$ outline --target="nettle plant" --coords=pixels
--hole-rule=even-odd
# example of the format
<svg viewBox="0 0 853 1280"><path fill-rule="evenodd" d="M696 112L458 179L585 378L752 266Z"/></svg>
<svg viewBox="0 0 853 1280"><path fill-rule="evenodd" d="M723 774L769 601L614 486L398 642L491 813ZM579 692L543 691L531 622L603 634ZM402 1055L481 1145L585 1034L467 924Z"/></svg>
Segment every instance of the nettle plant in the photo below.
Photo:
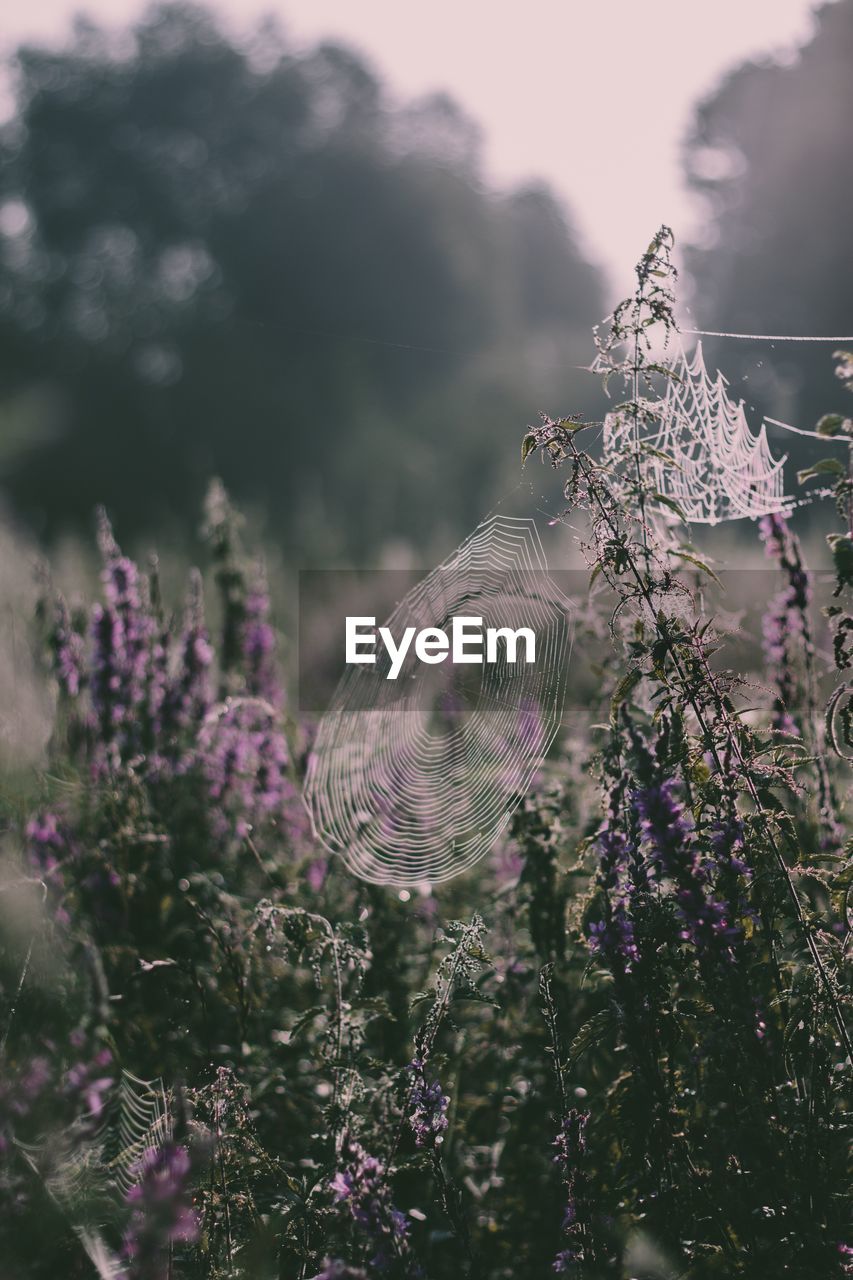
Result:
<svg viewBox="0 0 853 1280"><path fill-rule="evenodd" d="M553 1273L578 1277L818 1277L849 1274L849 996L845 985L852 858L841 827L845 770L853 753L852 498L845 469L826 464L847 527L831 541L838 583L827 611L840 683L823 719L811 581L796 537L783 516L765 516L759 530L779 582L765 611L763 678L724 670L725 644L702 603L714 580L648 465L675 333L670 233L662 229L639 264L636 289L599 338L599 370L626 398L613 407L626 449L605 462L585 448L586 424L549 418L526 435L522 449L568 471L565 494L590 567L590 599L578 622L594 653L597 687L570 737L556 744L492 856L463 878L403 893L356 881L313 842L299 795L312 732L286 711L264 578L240 548L236 517L220 487L212 491L205 523L215 607L207 613L200 574L174 612L162 598L156 564L144 570L123 554L102 517L103 599L77 608L46 590L41 615L58 714L38 804L8 817L21 852L0 896L19 916L0 943L3 1021L0 1025L0 1258L9 1277L217 1278L500 1280ZM849 419L833 414L820 430L853 437Z"/></svg>

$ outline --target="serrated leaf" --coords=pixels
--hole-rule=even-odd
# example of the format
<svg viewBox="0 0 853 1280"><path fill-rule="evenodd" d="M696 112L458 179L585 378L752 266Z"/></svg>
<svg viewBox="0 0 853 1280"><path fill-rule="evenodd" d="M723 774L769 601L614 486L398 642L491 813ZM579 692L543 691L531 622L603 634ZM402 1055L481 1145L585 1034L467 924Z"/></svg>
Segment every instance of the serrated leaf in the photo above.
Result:
<svg viewBox="0 0 853 1280"><path fill-rule="evenodd" d="M642 678L642 672L639 668L635 668L626 674L615 688L611 697L611 720L615 725L619 706L623 703L634 688L638 685Z"/></svg>
<svg viewBox="0 0 853 1280"><path fill-rule="evenodd" d="M680 558L695 566L712 578L714 582L722 588L722 583L718 577L710 567L703 561L691 553L680 550L678 550L674 553Z"/></svg>
<svg viewBox="0 0 853 1280"><path fill-rule="evenodd" d="M670 509L685 523L687 523L687 519L685 514L677 502L665 495L658 492L654 492L650 495L651 499L661 504Z"/></svg>
<svg viewBox="0 0 853 1280"><path fill-rule="evenodd" d="M814 477L826 475L838 477L843 477L847 474L844 465L836 458L824 458L805 469L798 471L797 476L798 482L802 484L807 480Z"/></svg>
<svg viewBox="0 0 853 1280"><path fill-rule="evenodd" d="M327 1010L322 1006L313 1006L300 1015L289 1029L290 1040L294 1039L300 1032L306 1028L308 1024L321 1014L325 1014Z"/></svg>
<svg viewBox="0 0 853 1280"><path fill-rule="evenodd" d="M593 1048L605 1038L613 1022L613 1016L610 1009L604 1009L592 1016L579 1030L573 1039L569 1048L569 1060L574 1063L586 1052Z"/></svg>
<svg viewBox="0 0 853 1280"><path fill-rule="evenodd" d="M528 433L523 440L521 448L521 461L523 466L526 462L527 458L537 447L537 442L535 437L532 433Z"/></svg>
<svg viewBox="0 0 853 1280"><path fill-rule="evenodd" d="M643 443L640 447L641 452L646 455L654 457L664 461L674 469L679 471L683 471L681 464L671 455L650 445Z"/></svg>

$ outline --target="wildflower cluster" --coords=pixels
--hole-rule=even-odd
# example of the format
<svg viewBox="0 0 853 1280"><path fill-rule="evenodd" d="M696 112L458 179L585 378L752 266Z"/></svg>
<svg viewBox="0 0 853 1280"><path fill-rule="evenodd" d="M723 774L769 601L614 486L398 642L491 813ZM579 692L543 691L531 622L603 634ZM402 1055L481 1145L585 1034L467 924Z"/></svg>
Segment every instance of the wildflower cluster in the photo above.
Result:
<svg viewBox="0 0 853 1280"><path fill-rule="evenodd" d="M290 773L291 762L280 713L283 697L275 665L275 637L270 621L269 598L259 569L250 578L230 534L226 573L220 563L217 580L228 589L223 604L231 652L229 670L219 672L230 692L221 703L214 700L216 673L215 650L206 620L201 575L193 569L182 617L176 621L163 614L156 561L147 575L119 549L104 512L98 526L104 600L93 607L87 625L78 609L77 630L71 627L68 608L60 596L53 596L54 625L46 633L48 652L66 722L74 727L73 740L93 777L108 783L127 778L143 783L154 806L174 802L179 789L183 807L194 793L199 827L207 826L224 847L236 847L259 828L291 818L289 831L296 839L306 828ZM31 839L52 862L50 873L56 872L60 842L48 829L58 816L46 815L42 831L31 825ZM42 607L43 617L52 612L49 600ZM215 491L217 503L225 502L220 490ZM241 616L235 633L234 612ZM220 523L230 518L219 511Z"/></svg>
<svg viewBox="0 0 853 1280"><path fill-rule="evenodd" d="M389 1268L397 1261L406 1259L409 1253L408 1235L409 1225L406 1215L396 1208L391 1201L385 1168L381 1161L367 1154L363 1147L349 1135L345 1133L341 1149L341 1164L330 1185L336 1204L349 1214L361 1233L367 1252L371 1254L369 1265L381 1271Z"/></svg>

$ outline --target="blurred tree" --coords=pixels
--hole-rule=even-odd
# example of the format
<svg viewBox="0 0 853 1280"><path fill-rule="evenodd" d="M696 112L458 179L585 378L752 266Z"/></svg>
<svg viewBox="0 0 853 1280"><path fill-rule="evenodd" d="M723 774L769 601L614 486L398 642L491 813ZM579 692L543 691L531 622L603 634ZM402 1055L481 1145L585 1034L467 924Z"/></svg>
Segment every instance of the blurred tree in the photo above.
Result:
<svg viewBox="0 0 853 1280"><path fill-rule="evenodd" d="M853 139L849 125L853 112L853 0L839 0L817 10L813 36L792 61L748 63L732 73L699 108L686 151L687 177L708 204L707 234L687 256L695 283L695 315L704 327L758 333L853 334L853 257L850 250L850 228L853 223ZM729 342L719 348L720 364L732 376L749 372L751 397L808 427L817 416L833 408L832 349L817 344L771 350Z"/></svg>
<svg viewBox="0 0 853 1280"><path fill-rule="evenodd" d="M79 22L70 46L58 52L26 46L15 55L17 112L0 137L0 385L13 420L17 402L50 404L50 421L27 449L0 447L3 477L19 508L47 534L86 517L96 501L106 500L127 530L194 511L210 472L221 473L238 497L267 509L277 531L307 552L362 551L387 536L422 538L440 521L465 529L488 504L521 422L543 407L542 395L567 396L573 377L566 368L589 350L580 338L604 308L599 277L581 255L554 198L542 188L500 197L484 192L477 169L478 131L442 94L392 111L375 76L356 54L332 44L296 56L269 22L241 44L227 37L204 8L168 6L151 10L133 30L116 36ZM551 384L532 386L544 337L550 342Z"/></svg>

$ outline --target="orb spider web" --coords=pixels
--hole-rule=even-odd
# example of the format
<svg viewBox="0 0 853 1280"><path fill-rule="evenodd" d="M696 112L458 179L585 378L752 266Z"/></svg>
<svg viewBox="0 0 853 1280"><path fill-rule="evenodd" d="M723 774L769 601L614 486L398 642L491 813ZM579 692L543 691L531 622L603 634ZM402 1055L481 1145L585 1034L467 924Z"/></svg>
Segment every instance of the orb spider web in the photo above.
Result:
<svg viewBox="0 0 853 1280"><path fill-rule="evenodd" d="M531 628L536 634L536 662L511 662L504 648L497 662L467 669L465 678L455 669L404 667L399 680L385 680L387 662L348 667L319 726L305 782L304 796L316 837L358 877L378 884L408 885L444 881L475 865L503 832L562 723L574 609L551 580L534 520L491 517L405 596L387 623L393 634L406 628L444 628L454 615L477 615L486 627Z"/></svg>

